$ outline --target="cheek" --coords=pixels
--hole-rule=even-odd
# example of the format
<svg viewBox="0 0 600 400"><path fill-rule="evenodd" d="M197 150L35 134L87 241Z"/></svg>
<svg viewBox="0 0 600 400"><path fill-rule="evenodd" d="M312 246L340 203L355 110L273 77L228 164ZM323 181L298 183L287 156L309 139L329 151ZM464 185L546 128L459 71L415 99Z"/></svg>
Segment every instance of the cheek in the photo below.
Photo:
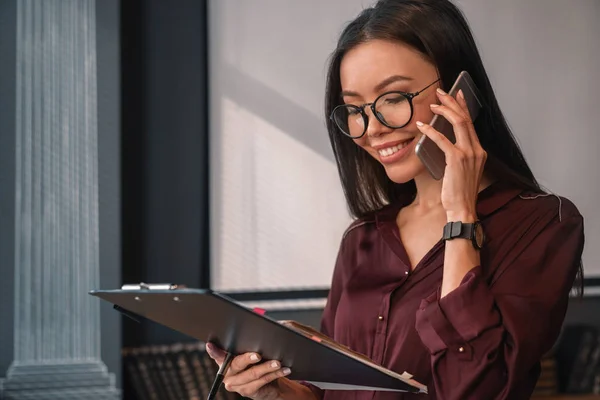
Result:
<svg viewBox="0 0 600 400"><path fill-rule="evenodd" d="M418 131L416 127L416 121L420 121L426 123L430 122L434 115L434 114L431 110L430 104L439 104L438 99L434 92L424 97L413 103L413 117L410 125L413 126L414 124L414 129Z"/></svg>
<svg viewBox="0 0 600 400"><path fill-rule="evenodd" d="M430 122L434 115L429 105L430 103L425 104L420 104L415 106L414 109L413 119L411 121L411 125L418 131L416 128L416 121L420 121L426 123Z"/></svg>
<svg viewBox="0 0 600 400"><path fill-rule="evenodd" d="M363 148L364 150L368 152L373 151L370 148L365 134L364 136L358 139L355 139L353 140L356 145Z"/></svg>

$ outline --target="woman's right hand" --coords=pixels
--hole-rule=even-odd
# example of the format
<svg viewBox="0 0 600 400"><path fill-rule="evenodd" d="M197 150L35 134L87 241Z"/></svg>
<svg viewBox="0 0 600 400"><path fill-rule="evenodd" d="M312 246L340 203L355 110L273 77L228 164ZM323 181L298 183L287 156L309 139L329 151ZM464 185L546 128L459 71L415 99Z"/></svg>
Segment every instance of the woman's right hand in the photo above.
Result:
<svg viewBox="0 0 600 400"><path fill-rule="evenodd" d="M233 358L223 381L226 390L237 393L244 397L256 400L303 399L314 399L312 392L305 386L285 378L291 372L289 368L282 368L280 361L270 361L262 362L259 353L246 353ZM213 343L206 343L207 354L221 367L227 353L223 350L218 348Z"/></svg>

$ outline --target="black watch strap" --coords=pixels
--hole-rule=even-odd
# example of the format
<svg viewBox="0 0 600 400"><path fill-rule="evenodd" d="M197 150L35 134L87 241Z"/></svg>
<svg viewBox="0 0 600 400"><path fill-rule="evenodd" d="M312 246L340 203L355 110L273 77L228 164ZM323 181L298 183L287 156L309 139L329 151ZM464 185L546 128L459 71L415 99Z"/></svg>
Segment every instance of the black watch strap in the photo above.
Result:
<svg viewBox="0 0 600 400"><path fill-rule="evenodd" d="M464 223L459 221L457 222L449 222L444 226L443 235L443 240L451 240L456 238L471 239L473 236L474 223Z"/></svg>
<svg viewBox="0 0 600 400"><path fill-rule="evenodd" d="M459 221L457 222L450 222L445 225L443 231L443 240L450 240L458 238L470 240L473 244L476 249L481 249L483 243L483 239L477 240L475 231L477 228L481 229L479 220L474 223L464 223Z"/></svg>

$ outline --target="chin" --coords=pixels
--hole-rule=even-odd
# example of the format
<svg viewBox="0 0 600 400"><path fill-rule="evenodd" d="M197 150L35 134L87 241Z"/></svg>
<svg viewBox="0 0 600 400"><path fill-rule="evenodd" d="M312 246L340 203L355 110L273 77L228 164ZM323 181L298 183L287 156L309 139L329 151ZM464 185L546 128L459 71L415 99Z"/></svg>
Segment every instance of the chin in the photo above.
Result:
<svg viewBox="0 0 600 400"><path fill-rule="evenodd" d="M402 184L410 182L425 171L425 167L417 156L413 153L409 158L403 162L386 165L383 165L387 175L390 180L398 184Z"/></svg>

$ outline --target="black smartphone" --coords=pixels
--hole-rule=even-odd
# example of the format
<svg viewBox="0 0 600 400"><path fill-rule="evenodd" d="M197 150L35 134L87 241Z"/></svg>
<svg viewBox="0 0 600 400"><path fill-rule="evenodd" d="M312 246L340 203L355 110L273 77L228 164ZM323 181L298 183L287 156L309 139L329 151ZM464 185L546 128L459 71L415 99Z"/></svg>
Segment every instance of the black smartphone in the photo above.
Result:
<svg viewBox="0 0 600 400"><path fill-rule="evenodd" d="M439 180L443 177L446 165L444 152L430 139L424 134L415 147L415 152L428 170L434 179ZM474 122L477 117L482 106L480 94L471 77L466 71L462 71L459 75L448 94L456 98L457 93L462 90L471 118ZM435 114L430 124L432 127L447 137L452 143L456 142L452 124L442 116Z"/></svg>

